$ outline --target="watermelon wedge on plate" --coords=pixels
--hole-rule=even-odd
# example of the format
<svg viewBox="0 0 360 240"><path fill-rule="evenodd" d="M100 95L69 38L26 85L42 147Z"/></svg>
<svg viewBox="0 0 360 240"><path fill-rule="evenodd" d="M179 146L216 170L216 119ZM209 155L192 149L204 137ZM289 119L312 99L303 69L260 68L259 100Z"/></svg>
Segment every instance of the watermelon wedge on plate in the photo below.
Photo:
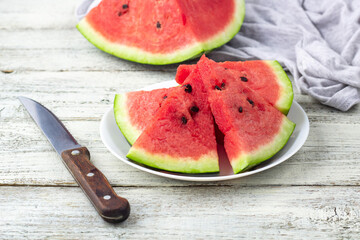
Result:
<svg viewBox="0 0 360 240"><path fill-rule="evenodd" d="M152 167L176 172L191 173L198 173L219 172L219 167L213 117L211 113L206 91L204 86L197 71L193 71L191 75L191 79L185 81L184 85L173 89L157 111L152 119L130 149L127 157L135 161Z"/></svg>
<svg viewBox="0 0 360 240"><path fill-rule="evenodd" d="M233 73L235 78L246 83L246 86L250 88L260 95L272 105L285 114L287 114L292 104L293 98L293 94L292 85L290 80L281 66L277 61L272 61L254 60L256 61L232 62L220 62L219 65L227 69L237 70ZM175 79L180 84L182 84L194 68L197 65L180 65L177 70Z"/></svg>
<svg viewBox="0 0 360 240"><path fill-rule="evenodd" d="M165 1L149 0L103 0L98 6L91 10L87 16L78 23L77 28L88 40L101 50L121 58L141 63L160 65L180 62L198 56L203 52L207 52L222 45L231 40L241 27L245 13L244 0L169 0Z"/></svg>
<svg viewBox="0 0 360 240"><path fill-rule="evenodd" d="M185 181L197 181L206 182L221 181L240 178L256 174L277 166L292 157L295 153L299 151L306 141L309 133L309 121L306 113L298 103L295 100L287 117L296 124L295 130L282 150L275 154L272 158L249 170L236 174L233 171L221 143L218 144L219 165L220 171L218 172L203 174L190 174L167 171L146 166L131 160L126 157L131 146L121 132L116 123L114 116L113 106L109 107L109 108L102 117L100 124L100 133L101 139L106 147L120 162L128 165L146 173L148 173L167 178ZM174 80L170 80L150 85L143 89L150 92L155 89L164 88L169 88L177 86L177 84Z"/></svg>
<svg viewBox="0 0 360 240"><path fill-rule="evenodd" d="M261 95L247 87L246 82L237 80L235 71L223 67L210 60L203 56L198 63L194 71L198 68L201 74L202 80L206 87L208 92L208 97L212 113L220 130L224 135L224 146L230 162L235 174L249 169L270 158L280 150L287 142L295 128L295 124L279 111L268 103Z"/></svg>

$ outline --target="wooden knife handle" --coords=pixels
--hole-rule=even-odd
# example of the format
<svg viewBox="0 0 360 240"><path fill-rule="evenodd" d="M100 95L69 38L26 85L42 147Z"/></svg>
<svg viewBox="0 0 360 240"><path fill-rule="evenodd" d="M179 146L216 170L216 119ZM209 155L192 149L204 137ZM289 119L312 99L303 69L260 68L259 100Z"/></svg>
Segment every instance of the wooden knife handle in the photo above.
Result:
<svg viewBox="0 0 360 240"><path fill-rule="evenodd" d="M130 213L130 206L127 200L118 196L113 189L106 178L90 161L90 153L86 147L81 147L64 151L61 155L64 162L72 174L74 178L85 193L103 219L109 222L120 222L126 220Z"/></svg>

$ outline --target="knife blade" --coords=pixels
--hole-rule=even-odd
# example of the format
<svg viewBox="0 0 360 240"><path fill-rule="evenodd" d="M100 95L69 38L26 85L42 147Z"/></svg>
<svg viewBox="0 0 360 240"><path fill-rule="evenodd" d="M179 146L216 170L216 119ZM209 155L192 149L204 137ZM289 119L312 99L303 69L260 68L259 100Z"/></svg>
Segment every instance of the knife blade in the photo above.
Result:
<svg viewBox="0 0 360 240"><path fill-rule="evenodd" d="M39 103L31 99L22 96L18 98L32 118L61 157L63 162L86 195L97 211L103 219L109 222L120 222L126 220L130 213L130 207L129 203L126 199L119 196L114 191L106 178L90 161L90 154L87 148L79 144L62 123L51 111Z"/></svg>

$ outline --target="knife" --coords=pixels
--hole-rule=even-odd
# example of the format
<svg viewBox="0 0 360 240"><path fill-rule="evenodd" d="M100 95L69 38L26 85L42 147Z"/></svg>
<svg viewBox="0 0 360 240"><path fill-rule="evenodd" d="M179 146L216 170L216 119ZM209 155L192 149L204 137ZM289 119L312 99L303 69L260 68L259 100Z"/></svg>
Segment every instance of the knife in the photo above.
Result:
<svg viewBox="0 0 360 240"><path fill-rule="evenodd" d="M114 191L106 178L90 161L90 154L87 148L78 144L77 142L57 117L48 109L39 103L31 99L22 96L18 98L29 113L35 122L42 131L57 152L61 157L63 162L86 195L97 211L104 220L110 222L120 222L126 220L130 213L130 205L126 199L118 196Z"/></svg>

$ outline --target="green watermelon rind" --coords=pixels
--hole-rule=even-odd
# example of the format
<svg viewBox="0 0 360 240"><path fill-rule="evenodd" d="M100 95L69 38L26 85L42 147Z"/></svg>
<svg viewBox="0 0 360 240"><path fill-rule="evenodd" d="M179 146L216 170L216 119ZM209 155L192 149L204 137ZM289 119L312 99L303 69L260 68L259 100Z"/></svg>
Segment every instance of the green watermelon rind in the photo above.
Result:
<svg viewBox="0 0 360 240"><path fill-rule="evenodd" d="M129 116L126 102L127 100L127 94L116 94L115 96L113 108L114 108L114 114L116 122L120 130L129 143L132 145L140 135L142 131L138 129L131 123L130 116Z"/></svg>
<svg viewBox="0 0 360 240"><path fill-rule="evenodd" d="M280 96L275 105L276 108L284 114L287 115L291 107L293 100L294 95L293 93L293 89L291 81L282 67L277 60L273 61L267 60L269 61L265 61L271 68L273 72L277 77L277 82L281 85L280 90Z"/></svg>
<svg viewBox="0 0 360 240"><path fill-rule="evenodd" d="M94 45L105 52L124 59L140 63L156 65L162 65L176 63L200 56L204 52L209 52L213 49L221 46L232 39L240 30L245 14L245 4L244 0L235 0L236 5L234 17L233 21L229 24L225 30L205 42L196 42L186 47L173 52L164 54L148 52L138 48L111 42L106 39L99 32L95 30L87 20L86 17L79 22L76 27L85 38Z"/></svg>
<svg viewBox="0 0 360 240"><path fill-rule="evenodd" d="M240 30L245 17L245 0L235 0L236 5L235 10L234 16L235 16L232 22L228 25L226 29L220 33L214 36L213 38L202 43L203 47L203 52L207 53L214 49L219 47L223 45L232 39Z"/></svg>
<svg viewBox="0 0 360 240"><path fill-rule="evenodd" d="M174 172L189 173L206 173L219 172L218 156L216 151L210 152L204 155L197 159L195 159L188 157L173 157L169 155L162 154L150 153L143 149L138 147L132 146L127 154L127 158L142 164L155 168Z"/></svg>
<svg viewBox="0 0 360 240"><path fill-rule="evenodd" d="M283 116L283 121L279 131L271 142L263 146L259 146L258 149L252 152L243 154L240 156L232 160L231 163L233 170L235 174L245 171L261 163L262 162L267 160L273 156L285 146L292 134L295 128L296 124L290 121L287 117Z"/></svg>

